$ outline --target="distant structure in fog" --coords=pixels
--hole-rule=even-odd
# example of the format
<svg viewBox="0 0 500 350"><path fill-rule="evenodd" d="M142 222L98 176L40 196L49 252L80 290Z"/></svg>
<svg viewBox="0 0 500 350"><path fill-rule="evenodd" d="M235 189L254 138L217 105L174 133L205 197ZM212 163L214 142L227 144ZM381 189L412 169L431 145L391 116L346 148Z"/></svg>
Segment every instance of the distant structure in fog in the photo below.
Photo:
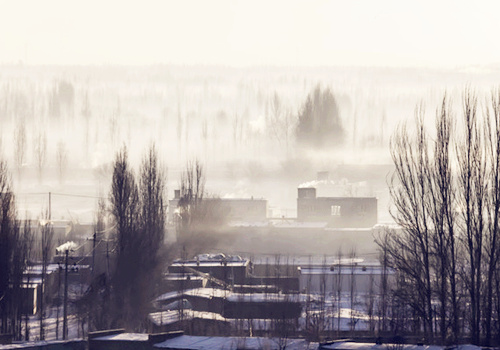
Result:
<svg viewBox="0 0 500 350"><path fill-rule="evenodd" d="M329 227L338 228L370 228L377 224L377 198L373 197L316 197L316 188L312 187L298 188L297 209L297 220L300 222L326 222Z"/></svg>
<svg viewBox="0 0 500 350"><path fill-rule="evenodd" d="M268 202L266 199L256 199L252 198L205 198L202 200L207 202L214 201L218 201L222 207L228 221L233 222L237 221L240 222L263 222L267 220ZM174 223L178 208L180 197L180 190L175 190L173 199L169 201L169 221Z"/></svg>

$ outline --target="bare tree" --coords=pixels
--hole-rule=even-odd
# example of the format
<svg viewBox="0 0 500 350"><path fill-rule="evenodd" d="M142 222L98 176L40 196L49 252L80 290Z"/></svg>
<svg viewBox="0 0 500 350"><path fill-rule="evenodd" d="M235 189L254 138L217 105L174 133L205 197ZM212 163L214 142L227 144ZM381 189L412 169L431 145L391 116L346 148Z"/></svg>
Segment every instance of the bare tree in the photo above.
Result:
<svg viewBox="0 0 500 350"><path fill-rule="evenodd" d="M455 179L452 173L452 153L451 134L453 127L450 111L450 106L445 95L436 116L436 137L434 143L433 161L429 161L430 175L429 189L431 196L428 205L429 216L432 223L432 240L433 262L436 279L436 285L435 289L439 300L439 308L438 315L441 340L444 342L448 333L448 315L451 314L451 325L454 337L458 337L458 319L459 315L456 285L457 272L456 265L456 216L454 207L455 201ZM448 309L448 302L450 302L452 313Z"/></svg>
<svg viewBox="0 0 500 350"><path fill-rule="evenodd" d="M500 284L497 273L498 267L500 194L500 93L493 92L485 111L486 119L482 120L478 108L477 96L470 89L466 89L462 101L462 126L460 137L453 137L454 124L448 100L445 95L436 116L436 137L433 141L426 135L422 114L417 117L415 138L403 126L393 138L390 149L397 169L389 186L395 209L392 213L402 232L390 232L383 241L379 240L379 246L389 257L390 266L397 271L399 287L395 291L398 298L409 305L415 315L414 320L422 319L426 339L431 339L433 332L439 329L441 342L447 342L450 334L456 342L461 335L470 335L472 343L479 344L483 336L489 344L493 337L492 330L494 305L499 303ZM394 308L394 312L406 312L402 309ZM456 160L456 173L453 172L454 164ZM431 302L437 302L433 310ZM431 144L433 152L427 150ZM414 330L420 328L416 323Z"/></svg>
<svg viewBox="0 0 500 350"><path fill-rule="evenodd" d="M133 302L130 298L132 297L131 284L135 276L139 275L139 266L140 264L138 252L139 239L137 234L138 224L137 220L139 205L139 197L134 175L128 161L127 149L124 147L116 156L113 167L113 173L110 196L110 210L116 226L116 264L113 276L114 305L113 320L112 326L132 328L136 326L134 319L137 320L130 307Z"/></svg>
<svg viewBox="0 0 500 350"><path fill-rule="evenodd" d="M389 235L385 229L380 236L376 237L376 242L379 247L380 252L379 259L381 266L381 279L379 289L380 298L378 306L378 320L379 318L378 331L379 333L383 333L387 331L387 312L388 308L389 288L388 273L390 256L389 255Z"/></svg>
<svg viewBox="0 0 500 350"><path fill-rule="evenodd" d="M44 167L45 169L47 158L46 160L47 150L47 140L45 131L41 131L35 136L34 145L34 154L36 162L38 174L38 179L41 183Z"/></svg>
<svg viewBox="0 0 500 350"><path fill-rule="evenodd" d="M26 132L26 125L24 119L18 119L16 124L16 128L14 134L14 155L15 165L18 173L18 177L20 177L22 172L22 167L26 160L27 137Z"/></svg>
<svg viewBox="0 0 500 350"><path fill-rule="evenodd" d="M395 166L395 171L390 181L390 193L395 209L391 211L394 219L401 227L401 233L388 232L388 237L384 248L391 258L392 267L399 271L406 282L400 285L406 288L399 291L401 297L409 303L423 322L424 335L429 342L433 336L432 307L431 263L432 245L430 230L431 223L428 214L428 207L430 192L429 185L430 171L428 145L428 140L424 125L423 111L421 107L416 110L416 136L412 138L406 126L402 125L391 141L391 153Z"/></svg>
<svg viewBox="0 0 500 350"><path fill-rule="evenodd" d="M26 215L23 227L22 228L22 236L20 244L17 249L21 254L21 259L22 263L20 266L23 270L19 275L19 282L23 283L22 277L22 273L28 266L29 262L32 258L34 247L34 233L31 227L31 221L28 215ZM28 313L26 313L25 318L25 329L24 340L28 342L30 337L29 320ZM22 295L23 294L19 293L20 297L20 305L25 305L24 300L22 300ZM28 274L27 285L30 283Z"/></svg>
<svg viewBox="0 0 500 350"><path fill-rule="evenodd" d="M125 148L118 153L115 160L111 193L111 212L115 222L117 234L116 265L113 280L115 305L116 309L114 314L116 326L122 326L134 330L143 330L145 321L149 307L149 302L154 293L157 281L161 280L159 267L161 259L159 253L163 245L165 230L165 199L166 183L165 174L159 162L156 150L153 144L144 158L140 170L138 187L128 161L127 152Z"/></svg>
<svg viewBox="0 0 500 350"><path fill-rule="evenodd" d="M59 141L57 144L56 155L57 165L59 178L59 182L62 183L65 177L66 170L68 161L67 154L67 150L66 145L63 141Z"/></svg>
<svg viewBox="0 0 500 350"><path fill-rule="evenodd" d="M355 262L356 252L353 248L350 253L350 287L350 324L350 328L351 332L355 331L357 320L355 317L354 310L356 302L355 297L356 299L356 283L355 270L357 265Z"/></svg>
<svg viewBox="0 0 500 350"><path fill-rule="evenodd" d="M461 189L459 201L462 211L462 218L464 229L464 247L466 251L468 272L465 276L467 282L471 308L470 324L472 343L477 344L480 338L481 306L482 273L483 257L483 242L486 226L485 218L487 177L486 172L487 167L484 152L484 143L482 131L482 126L478 120L477 111L477 97L470 90L466 90L463 100L464 137L457 147L459 170L459 178Z"/></svg>
<svg viewBox="0 0 500 350"><path fill-rule="evenodd" d="M500 224L499 220L500 212L500 90L492 91L490 104L486 110L486 136L485 138L487 155L490 160L491 171L490 174L490 188L487 195L488 215L488 228L486 232L486 239L485 252L487 261L486 296L484 311L486 339L488 345L490 345L492 340L492 318L494 302L494 292L495 274L498 268L500 241ZM497 300L500 295L496 295Z"/></svg>
<svg viewBox="0 0 500 350"><path fill-rule="evenodd" d="M275 139L280 147L284 147L288 159L289 153L289 139L293 124L292 120L292 116L289 110L284 105L277 92L275 92L269 99L267 104L266 123L270 136Z"/></svg>
<svg viewBox="0 0 500 350"><path fill-rule="evenodd" d="M227 212L220 199L207 196L205 189L205 171L203 165L197 160L187 164L185 171L181 174L179 208L179 215L176 227L177 233L177 242L180 246L184 258L198 254L209 249L215 245L217 241L217 232L224 227L227 220Z"/></svg>
<svg viewBox="0 0 500 350"><path fill-rule="evenodd" d="M53 240L54 232L52 227L50 215L48 209L41 214L39 229L40 230L41 244L42 270L41 288L40 311L40 325L39 336L41 340L45 340L45 324L44 326L45 310L46 306L45 305L48 298L45 293L47 272L48 266L50 262L52 256L53 248Z"/></svg>
<svg viewBox="0 0 500 350"><path fill-rule="evenodd" d="M137 278L137 289L135 292L141 302L142 306L135 315L140 315L149 309L149 301L157 291L162 271L160 270L162 258L159 254L163 246L166 228L166 176L163 168L159 161L157 152L154 143L149 149L142 162L139 177L139 233L140 241L139 250L141 266L141 273Z"/></svg>
<svg viewBox="0 0 500 350"><path fill-rule="evenodd" d="M336 292L337 317L337 337L340 337L341 325L341 316L342 294L342 283L343 279L342 272L342 251L340 246L337 252L337 254L338 264L337 262L336 285L337 285Z"/></svg>
<svg viewBox="0 0 500 350"><path fill-rule="evenodd" d="M27 264L29 250L31 246L28 234L20 229L15 204L15 198L11 188L11 182L6 163L2 159L0 162L0 333L11 333L15 339L20 340L22 336L21 328L22 324L21 311L22 301L21 294L22 276Z"/></svg>

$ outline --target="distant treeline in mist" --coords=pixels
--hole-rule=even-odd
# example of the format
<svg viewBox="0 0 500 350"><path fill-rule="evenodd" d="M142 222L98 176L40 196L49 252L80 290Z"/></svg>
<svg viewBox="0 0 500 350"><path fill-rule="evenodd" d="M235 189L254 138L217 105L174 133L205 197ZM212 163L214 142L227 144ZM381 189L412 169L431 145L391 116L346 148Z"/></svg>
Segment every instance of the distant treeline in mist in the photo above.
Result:
<svg viewBox="0 0 500 350"><path fill-rule="evenodd" d="M279 68L241 69L218 67L190 67L164 66L138 67L92 66L88 67L2 66L0 70L0 119L2 123L1 143L3 156L20 172L27 167L36 171L38 178L42 180L48 169L62 179L68 167L97 168L112 161L112 154L125 144L129 147L132 163L139 164L141 151L153 140L157 145L159 152L170 155L170 163L179 168L189 159L198 158L208 165L227 162L256 161L266 166L284 163L288 160L343 149L363 149L386 146L396 111L409 100L413 106L415 97L411 91L393 98L387 93L368 94L372 87L359 83L345 84L346 74L340 70L332 70L326 75L311 69L296 70Z"/></svg>

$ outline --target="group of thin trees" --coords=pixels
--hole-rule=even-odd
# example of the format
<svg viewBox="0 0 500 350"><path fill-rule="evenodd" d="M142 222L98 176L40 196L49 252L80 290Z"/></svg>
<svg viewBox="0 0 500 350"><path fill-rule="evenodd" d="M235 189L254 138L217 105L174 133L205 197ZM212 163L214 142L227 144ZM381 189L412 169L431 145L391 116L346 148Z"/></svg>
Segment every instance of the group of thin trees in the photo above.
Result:
<svg viewBox="0 0 500 350"><path fill-rule="evenodd" d="M435 125L430 129L425 126L424 111L421 106L416 109L415 131L411 131L408 125L402 125L391 139L391 153L395 166L395 171L390 181L390 192L393 203L391 213L401 229L392 231L378 241L390 265L398 273L393 291L393 302L401 306L397 314L401 322L398 331L422 335L428 341L446 343L467 339L476 344L498 344L500 340L500 275L499 271L500 233L500 90L493 91L484 104L480 104L476 93L468 89L463 93L461 111L454 112L449 98L445 96L436 112Z"/></svg>
<svg viewBox="0 0 500 350"><path fill-rule="evenodd" d="M15 340L25 339L29 339L28 327L25 327L26 333L22 335L24 310L28 305L24 298L28 295L23 290L23 274L28 265L28 262L32 254L33 242L33 233L28 223L21 225L17 217L17 212L15 204L15 197L11 187L11 182L9 173L7 169L7 165L4 161L0 161L0 334L11 334Z"/></svg>
<svg viewBox="0 0 500 350"><path fill-rule="evenodd" d="M133 330L145 329L144 322L150 309L149 303L157 289L157 285L161 280L161 256L160 252L163 246L166 226L166 174L160 163L155 147L151 146L142 161L138 176L136 176L129 162L126 148L119 151L114 161L112 181L110 195L110 212L115 226L114 271L111 277L111 310L103 310L109 314L109 321L107 325L101 322L100 326L123 327Z"/></svg>
<svg viewBox="0 0 500 350"><path fill-rule="evenodd" d="M175 218L177 238L176 248L180 249L182 258L186 259L201 253L206 252L215 247L218 241L221 232L224 228L228 219L228 208L224 206L221 199L210 195L205 191L206 172L202 164L197 160L193 162L188 162L185 169L181 174L177 217Z"/></svg>

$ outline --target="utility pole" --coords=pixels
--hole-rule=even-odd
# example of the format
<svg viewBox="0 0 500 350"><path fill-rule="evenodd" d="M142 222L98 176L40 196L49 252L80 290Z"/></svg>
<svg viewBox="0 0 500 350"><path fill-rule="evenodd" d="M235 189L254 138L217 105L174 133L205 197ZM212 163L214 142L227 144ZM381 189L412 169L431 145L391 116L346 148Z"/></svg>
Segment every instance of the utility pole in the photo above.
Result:
<svg viewBox="0 0 500 350"><path fill-rule="evenodd" d="M97 232L98 231L94 230L93 239L92 260L92 276L94 276L95 266L95 256L96 240L96 236Z"/></svg>
<svg viewBox="0 0 500 350"><path fill-rule="evenodd" d="M67 315L67 309L68 289L68 259L69 249L66 249L65 254L65 280L64 299L63 320L63 340L67 339L68 332Z"/></svg>
<svg viewBox="0 0 500 350"><path fill-rule="evenodd" d="M106 241L106 252L107 268L107 278L109 278L109 272L110 274L109 269L109 247L107 239Z"/></svg>
<svg viewBox="0 0 500 350"><path fill-rule="evenodd" d="M59 262L58 264L58 287L57 306L56 326L56 339L59 339L59 326L60 308L60 297L61 277L61 272L62 268Z"/></svg>

